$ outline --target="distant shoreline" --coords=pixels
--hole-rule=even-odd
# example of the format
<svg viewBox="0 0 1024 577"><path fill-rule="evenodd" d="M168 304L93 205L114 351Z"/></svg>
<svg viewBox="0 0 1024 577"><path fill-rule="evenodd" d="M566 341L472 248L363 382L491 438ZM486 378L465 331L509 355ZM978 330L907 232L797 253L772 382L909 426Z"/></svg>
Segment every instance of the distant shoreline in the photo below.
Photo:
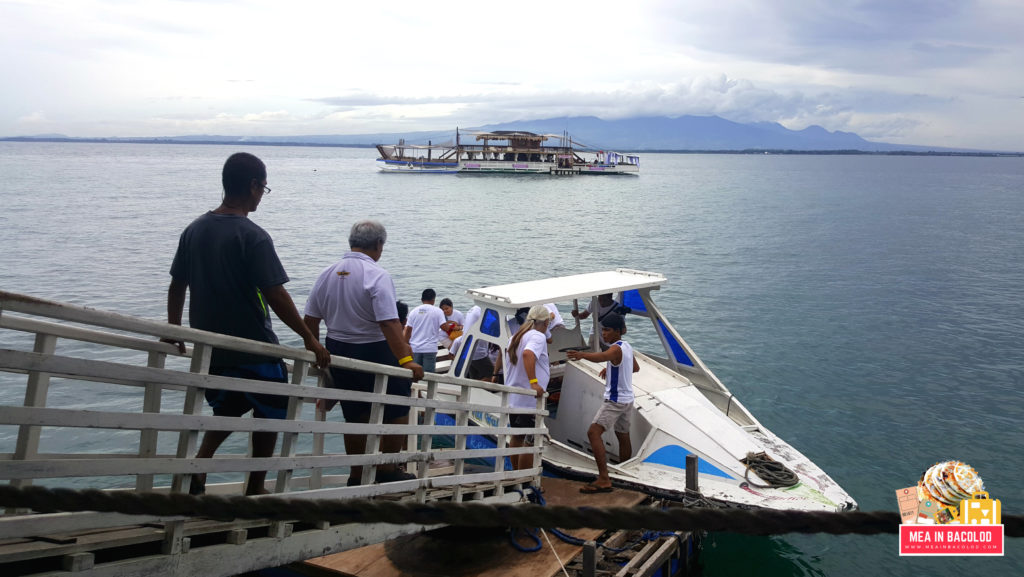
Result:
<svg viewBox="0 0 1024 577"><path fill-rule="evenodd" d="M869 155L892 156L938 156L969 157L1024 157L1024 152L923 151L897 150L893 151L837 150L750 149L734 150L651 149L629 150L622 152L650 153L759 155ZM160 138L86 138L34 137L0 137L0 142L27 142L125 144L219 145L270 146L333 148L375 148L374 144L252 141L204 140L179 140Z"/></svg>

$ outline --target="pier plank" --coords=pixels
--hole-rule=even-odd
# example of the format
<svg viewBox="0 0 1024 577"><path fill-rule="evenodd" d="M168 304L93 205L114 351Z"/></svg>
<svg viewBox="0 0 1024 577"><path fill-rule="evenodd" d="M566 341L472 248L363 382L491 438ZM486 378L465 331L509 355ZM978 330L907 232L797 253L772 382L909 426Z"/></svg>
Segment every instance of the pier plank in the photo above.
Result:
<svg viewBox="0 0 1024 577"><path fill-rule="evenodd" d="M310 560L300 565L319 570L317 574L356 577L405 577L442 574L463 577L547 577L562 573L551 547L541 534L542 550L532 553L523 553L512 547L503 530L473 528L462 530L446 528ZM607 493L583 495L578 492L584 483L545 477L542 482L543 494L548 505L607 507L630 507L642 503L648 497L641 493L620 489ZM582 552L582 547L566 543L548 533L554 551L565 565ZM604 531L600 529L571 530L572 536L587 540L597 539Z"/></svg>

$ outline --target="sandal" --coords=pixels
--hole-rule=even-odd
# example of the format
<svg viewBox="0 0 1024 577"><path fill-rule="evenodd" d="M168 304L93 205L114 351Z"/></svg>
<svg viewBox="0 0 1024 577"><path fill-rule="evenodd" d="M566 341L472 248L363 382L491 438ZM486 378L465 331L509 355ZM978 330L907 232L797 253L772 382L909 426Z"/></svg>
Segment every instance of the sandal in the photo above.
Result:
<svg viewBox="0 0 1024 577"><path fill-rule="evenodd" d="M614 490L612 486L606 487L602 487L591 484L585 486L580 488L578 492L585 494L608 493L612 492Z"/></svg>

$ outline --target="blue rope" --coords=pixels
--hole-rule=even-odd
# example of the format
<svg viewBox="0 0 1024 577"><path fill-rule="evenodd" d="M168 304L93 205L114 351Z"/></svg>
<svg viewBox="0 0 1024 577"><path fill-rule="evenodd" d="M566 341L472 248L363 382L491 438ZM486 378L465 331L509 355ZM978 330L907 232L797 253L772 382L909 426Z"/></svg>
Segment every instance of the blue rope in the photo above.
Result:
<svg viewBox="0 0 1024 577"><path fill-rule="evenodd" d="M539 551L542 547L541 541L536 529L525 528L521 530L536 543L534 547L527 547L520 544L516 536L517 530L516 528L508 528L508 534L509 540L513 547L514 547L521 552L534 552Z"/></svg>
<svg viewBox="0 0 1024 577"><path fill-rule="evenodd" d="M644 531L639 538L633 540L618 548L608 546L599 541L596 546L613 553L620 553L631 548L636 544L646 541L653 541L663 537L677 537L674 532L662 531ZM515 528L510 528L508 532L510 543L518 550L522 552L534 552L541 549L541 541L536 529L524 529L524 533L536 543L536 547L530 548L522 546L517 540ZM531 493L526 495L521 489L514 490L533 503L542 506L546 506L546 501L538 488L531 485L527 487ZM563 541L572 545L583 546L586 540L567 534L555 528L549 528L549 532Z"/></svg>

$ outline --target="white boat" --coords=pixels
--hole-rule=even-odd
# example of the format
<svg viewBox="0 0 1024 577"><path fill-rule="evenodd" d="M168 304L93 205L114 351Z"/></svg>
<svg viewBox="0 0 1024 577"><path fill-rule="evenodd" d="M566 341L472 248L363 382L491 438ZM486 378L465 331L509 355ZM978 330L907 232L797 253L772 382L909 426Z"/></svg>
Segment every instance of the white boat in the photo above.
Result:
<svg viewBox="0 0 1024 577"><path fill-rule="evenodd" d="M539 304L556 303L569 325L574 318L564 313L569 308L586 304L609 292L628 310L626 340L632 344L641 370L632 376L636 396L630 434L635 453L626 462L617 462L618 443L609 431L604 436L611 477L614 485L690 502L694 494L686 491L686 456L696 456L700 496L716 505L789 510L843 511L857 509L856 502L816 464L762 425L702 362L654 303L650 295L667 283L665 277L656 273L620 269L612 271L584 274L468 290L468 294L481 309L481 321L465 328L465 342L451 362L451 374L463 376L468 367L467 354L480 340L506 347L511 335L507 320L520 308ZM550 438L543 450L544 467L567 477L594 478L597 473L585 432L603 400L604 380L597 375L603 366L587 361L567 361L566 351L575 347L588 347L586 325L592 325L598 335L595 314L586 321L554 329L549 350L552 380L546 420ZM757 463L750 468L743 462L749 456L763 453L780 474L768 475ZM485 391L473 391L470 403L497 404L501 399ZM791 486L772 486L771 480L791 475ZM659 354L642 352L643 345L661 342ZM473 417L482 424L495 418L478 410Z"/></svg>
<svg viewBox="0 0 1024 577"><path fill-rule="evenodd" d="M568 135L540 135L523 131L471 132L478 144L463 144L461 134L457 129L455 143L416 145L401 141L395 145L376 145L381 156L376 160L381 171L397 173L522 174L550 174L563 175L586 174L639 174L639 156L594 149L573 141ZM554 145L544 145L550 140L559 142Z"/></svg>

